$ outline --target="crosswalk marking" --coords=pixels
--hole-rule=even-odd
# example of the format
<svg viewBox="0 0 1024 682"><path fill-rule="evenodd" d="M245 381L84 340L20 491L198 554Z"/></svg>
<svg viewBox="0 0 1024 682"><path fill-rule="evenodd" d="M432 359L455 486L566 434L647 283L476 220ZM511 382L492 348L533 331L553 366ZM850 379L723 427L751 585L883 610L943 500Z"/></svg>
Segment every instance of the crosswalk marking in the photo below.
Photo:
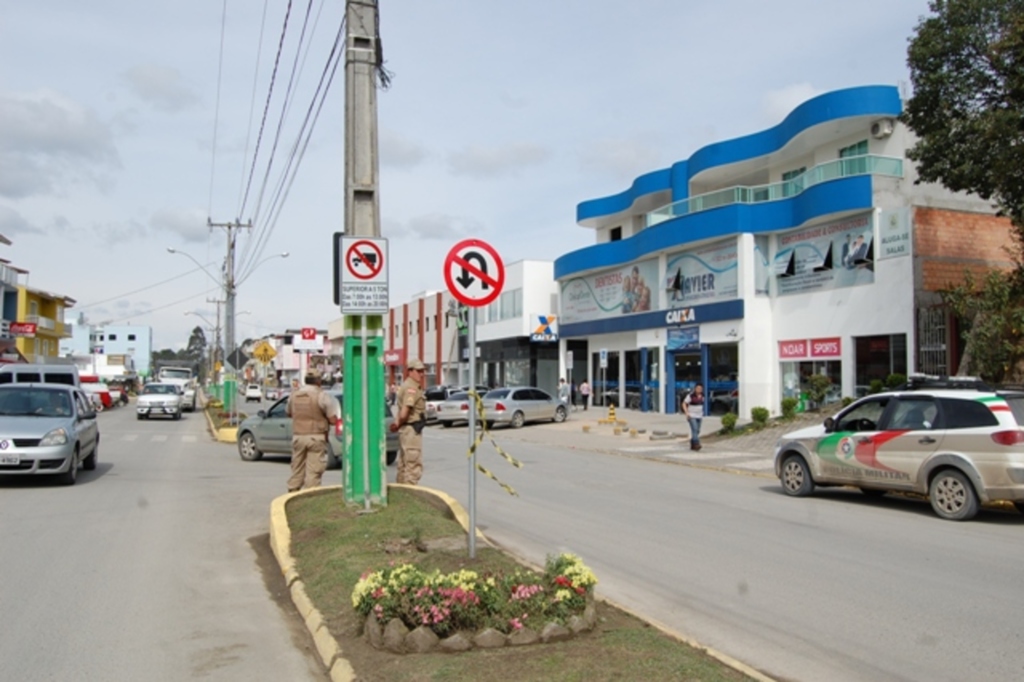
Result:
<svg viewBox="0 0 1024 682"><path fill-rule="evenodd" d="M163 442L167 441L168 437L167 435L160 434L156 434L152 436L151 440L155 442Z"/></svg>
<svg viewBox="0 0 1024 682"><path fill-rule="evenodd" d="M195 435L186 435L182 436L182 442L189 443L197 442L196 441L197 439Z"/></svg>
<svg viewBox="0 0 1024 682"><path fill-rule="evenodd" d="M165 434L147 434L129 433L120 435L120 440L124 442L135 442L141 440L151 442L166 442L171 439L179 440L184 443L195 443L199 441L199 436L192 434L183 434L176 437Z"/></svg>
<svg viewBox="0 0 1024 682"><path fill-rule="evenodd" d="M122 436L122 440L127 441L134 441L138 438L138 434L124 434L126 435Z"/></svg>

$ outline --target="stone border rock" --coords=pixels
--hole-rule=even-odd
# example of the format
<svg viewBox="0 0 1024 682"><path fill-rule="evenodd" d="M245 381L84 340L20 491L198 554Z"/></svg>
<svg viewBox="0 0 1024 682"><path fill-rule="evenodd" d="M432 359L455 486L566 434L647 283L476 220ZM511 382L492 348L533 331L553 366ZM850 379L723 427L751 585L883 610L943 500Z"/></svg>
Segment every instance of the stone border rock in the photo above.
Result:
<svg viewBox="0 0 1024 682"><path fill-rule="evenodd" d="M294 497L305 495L337 494L343 486L331 486L285 494L272 501L270 511L270 544L296 608L311 634L318 654L329 673L332 682L357 682L356 673L344 655L336 639L330 632L323 617L310 600L295 566L295 562L290 552L291 534L285 506ZM606 598L601 598L604 602L647 623L669 636L707 654L713 658L758 682L777 682L775 679L729 656L701 644ZM441 510L445 510L469 533L468 514L458 501L443 492L419 486L389 484L389 488L394 487L411 491ZM533 632L509 636L493 631L504 640L503 645L515 646L534 643L530 640L534 634L539 638L543 635ZM455 651L468 644L464 636L457 639L449 637L444 640ZM490 546L495 546L477 528L477 537ZM499 639L489 634L485 641L482 637L480 642L495 642ZM517 558L528 567L532 567L530 563Z"/></svg>

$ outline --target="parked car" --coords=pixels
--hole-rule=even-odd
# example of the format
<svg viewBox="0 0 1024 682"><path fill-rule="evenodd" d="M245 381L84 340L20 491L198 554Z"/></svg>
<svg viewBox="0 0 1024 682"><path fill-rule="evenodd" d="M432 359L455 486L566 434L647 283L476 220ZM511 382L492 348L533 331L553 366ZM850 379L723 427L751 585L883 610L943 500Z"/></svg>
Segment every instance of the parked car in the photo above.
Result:
<svg viewBox="0 0 1024 682"><path fill-rule="evenodd" d="M264 392L264 396L266 400L276 400L281 397L281 389L277 387L267 387Z"/></svg>
<svg viewBox="0 0 1024 682"><path fill-rule="evenodd" d="M175 384L152 382L145 385L136 401L136 407L137 419L148 419L153 416L167 416L177 420L181 420L183 395L181 387Z"/></svg>
<svg viewBox="0 0 1024 682"><path fill-rule="evenodd" d="M427 423L432 423L437 421L437 407L446 400L454 390L451 386L433 386L425 390L424 395L426 403L426 417Z"/></svg>
<svg viewBox="0 0 1024 682"><path fill-rule="evenodd" d="M10 363L8 364L0 365L0 385L11 383L49 383L73 385L77 387L81 385L80 376L77 366L64 364Z"/></svg>
<svg viewBox="0 0 1024 682"><path fill-rule="evenodd" d="M0 384L0 475L54 475L62 484L72 485L76 482L79 466L87 470L95 470L100 437L96 413L88 396L74 385L39 384Z"/></svg>
<svg viewBox="0 0 1024 682"><path fill-rule="evenodd" d="M239 454L242 460L253 461L261 459L264 453L291 455L292 419L286 414L287 398L281 398L267 410L261 410L254 416L248 417L239 425L237 438ZM328 435L328 469L340 468L343 449L343 432L340 427L331 429ZM390 407L384 402L384 410L386 441L386 461L389 466L397 459L399 445L397 433L392 433L389 428L394 420ZM343 409L344 402L342 391L327 391L339 402L339 408Z"/></svg>
<svg viewBox="0 0 1024 682"><path fill-rule="evenodd" d="M448 399L439 404L437 408L436 415L437 421L444 427L451 427L457 424L468 423L469 417L469 412L472 406L472 401L469 395L466 391L460 391L449 394Z"/></svg>
<svg viewBox="0 0 1024 682"><path fill-rule="evenodd" d="M510 387L491 390L483 397L483 407L488 425L504 424L516 428L521 428L526 422L545 421L563 422L567 416L567 406L543 390L533 387Z"/></svg>
<svg viewBox="0 0 1024 682"><path fill-rule="evenodd" d="M974 517L981 503L1002 500L1024 509L1024 391L997 391L979 382L914 377L905 388L864 397L818 425L782 436L775 447L774 466L786 494L793 496L809 495L816 486L852 485L860 488L865 494L876 496L893 490L926 494L936 515L948 520L965 520Z"/></svg>
<svg viewBox="0 0 1024 682"><path fill-rule="evenodd" d="M258 384L248 384L245 389L244 396L246 404L251 401L260 402L263 400L263 391Z"/></svg>
<svg viewBox="0 0 1024 682"><path fill-rule="evenodd" d="M108 388L107 384L96 382L86 382L81 385L82 390L89 395L93 404L97 405L97 411L113 407L114 403L113 397Z"/></svg>

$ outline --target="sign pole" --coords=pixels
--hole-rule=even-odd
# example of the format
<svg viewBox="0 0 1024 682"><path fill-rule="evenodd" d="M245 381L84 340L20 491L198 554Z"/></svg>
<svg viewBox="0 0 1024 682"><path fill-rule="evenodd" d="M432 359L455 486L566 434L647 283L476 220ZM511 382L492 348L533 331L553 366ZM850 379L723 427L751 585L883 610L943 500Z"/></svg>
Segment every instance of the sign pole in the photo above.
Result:
<svg viewBox="0 0 1024 682"><path fill-rule="evenodd" d="M473 406L469 411L468 436L471 451L469 465L469 518L468 551L470 560L475 558L476 544L476 452L473 446L476 440L476 429L477 405L475 399ZM469 363L469 385L472 392L476 393L476 307L470 307L468 311L468 341Z"/></svg>
<svg viewBox="0 0 1024 682"><path fill-rule="evenodd" d="M370 459L369 436L370 432L369 423L369 401L368 396L369 388L368 365L367 356L369 352L367 340L367 315L360 316L361 324L361 374L362 378L360 392L362 418L363 472L364 510L368 512L371 508L370 499Z"/></svg>

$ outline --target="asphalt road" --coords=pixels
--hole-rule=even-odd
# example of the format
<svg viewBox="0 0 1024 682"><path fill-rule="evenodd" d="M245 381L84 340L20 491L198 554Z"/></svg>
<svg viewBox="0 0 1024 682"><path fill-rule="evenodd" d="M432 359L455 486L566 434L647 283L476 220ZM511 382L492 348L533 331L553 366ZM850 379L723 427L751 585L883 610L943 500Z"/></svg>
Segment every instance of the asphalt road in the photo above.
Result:
<svg viewBox="0 0 1024 682"><path fill-rule="evenodd" d="M482 475L476 477L478 527L501 545L536 564L560 550L577 553L599 576L598 592L655 621L778 678L803 681L1020 679L1023 673L1020 619L1024 606L1020 577L1024 556L1024 517L1012 512L983 511L976 521L962 524L939 520L925 502L891 496L873 500L851 489L824 491L804 500L784 497L776 479L729 473L537 443L538 425L518 432L497 430L498 443L526 465L514 470L484 444L478 460L520 493L512 497ZM441 489L468 505L469 476L466 455L466 429L426 431L424 485Z"/></svg>
<svg viewBox="0 0 1024 682"><path fill-rule="evenodd" d="M150 681L213 680L323 680L327 678L299 621L268 590L280 576L276 564L269 566L265 552L270 500L286 491L287 460L242 463L232 446L210 442L202 413L186 414L182 420L136 421L132 405L100 414L101 443L98 469L81 473L74 488L56 487L44 479L0 478L0 680Z"/></svg>

